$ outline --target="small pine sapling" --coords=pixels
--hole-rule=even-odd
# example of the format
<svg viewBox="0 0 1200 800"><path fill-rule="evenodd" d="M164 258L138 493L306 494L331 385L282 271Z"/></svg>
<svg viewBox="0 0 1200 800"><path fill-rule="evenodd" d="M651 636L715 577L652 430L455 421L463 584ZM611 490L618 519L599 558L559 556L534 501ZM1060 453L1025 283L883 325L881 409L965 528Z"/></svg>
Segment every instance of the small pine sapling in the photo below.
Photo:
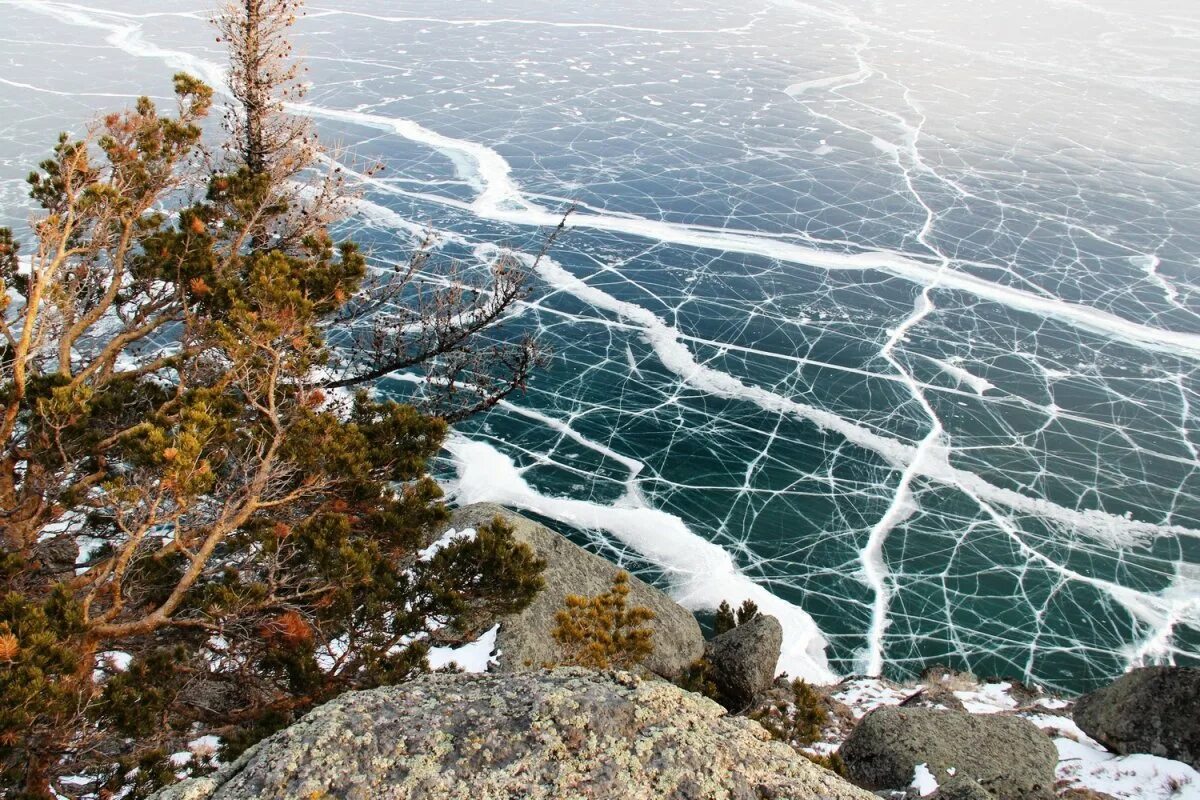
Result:
<svg viewBox="0 0 1200 800"><path fill-rule="evenodd" d="M655 618L653 611L642 606L627 607L630 590L628 573L622 571L615 576L610 591L591 597L570 594L565 598L564 608L556 614L556 625L551 633L559 646L561 657L558 664L580 666L596 669L620 668L629 669L639 664L653 652L652 630L644 625Z"/></svg>
<svg viewBox="0 0 1200 800"><path fill-rule="evenodd" d="M747 598L739 608L737 614L737 625L744 625L760 615L757 604Z"/></svg>
<svg viewBox="0 0 1200 800"><path fill-rule="evenodd" d="M733 610L728 601L723 600L718 607L714 622L714 635L718 636L731 630L737 626L737 620Z"/></svg>
<svg viewBox="0 0 1200 800"><path fill-rule="evenodd" d="M714 621L714 635L718 636L750 621L761 614L757 606L752 600L746 599L735 613L729 602L724 600L719 604Z"/></svg>
<svg viewBox="0 0 1200 800"><path fill-rule="evenodd" d="M682 689L699 694L719 702L719 691L712 677L712 664L707 658L701 657L690 664L672 681Z"/></svg>
<svg viewBox="0 0 1200 800"><path fill-rule="evenodd" d="M803 747L811 744L817 740L828 717L828 711L823 698L819 692L802 679L797 679L791 683L791 698L755 709L749 716L757 721L775 738L796 747Z"/></svg>

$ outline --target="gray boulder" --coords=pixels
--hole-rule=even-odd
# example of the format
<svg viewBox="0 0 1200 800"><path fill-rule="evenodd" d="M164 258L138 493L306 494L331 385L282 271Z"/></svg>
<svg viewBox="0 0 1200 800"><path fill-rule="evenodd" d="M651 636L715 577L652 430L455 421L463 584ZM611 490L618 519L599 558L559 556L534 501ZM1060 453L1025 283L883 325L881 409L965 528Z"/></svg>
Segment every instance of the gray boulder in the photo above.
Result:
<svg viewBox="0 0 1200 800"><path fill-rule="evenodd" d="M711 664L711 677L718 690L722 703L731 710L740 710L748 706L759 695L771 688L775 678L775 669L780 656L782 641L782 628L776 617L759 614L749 621L715 637L706 644L704 656Z"/></svg>
<svg viewBox="0 0 1200 800"><path fill-rule="evenodd" d="M514 527L514 538L529 545L548 564L544 573L545 587L524 611L501 619L497 642L499 652L496 669L503 671L539 668L558 659L558 647L551 634L557 612L562 609L567 594L596 595L611 589L614 576L621 570L608 561L583 549L546 527L495 504L475 504L455 511L450 524L459 530L481 526L499 515ZM654 632L652 640L654 651L642 664L648 670L666 677L674 677L704 654L704 638L695 617L664 593L635 577L630 577L629 605L649 608L656 616L649 626Z"/></svg>
<svg viewBox="0 0 1200 800"><path fill-rule="evenodd" d="M406 684L343 695L257 745L218 773L172 786L156 795L157 800L474 800L555 800L559 798L684 799L874 800L873 796L808 761L784 744L773 741L754 721L728 717L716 703L660 680L643 681L630 674L569 669L476 675L429 674Z"/></svg>
<svg viewBox="0 0 1200 800"><path fill-rule="evenodd" d="M974 779L961 775L957 775L944 782L940 783L939 789L932 795L932 800L993 800L993 795L985 789Z"/></svg>
<svg viewBox="0 0 1200 800"><path fill-rule="evenodd" d="M925 708L883 707L866 715L839 750L852 780L869 789L903 790L910 785L917 765L923 763L939 781L953 768L955 776L971 778L998 800L1051 800L1055 795L1055 770L1058 760L1057 750L1049 738L1030 721L1017 717L998 715L974 715L962 712Z"/></svg>
<svg viewBox="0 0 1200 800"><path fill-rule="evenodd" d="M1119 800L1112 795L1085 788L1077 787L1063 791L1059 796L1059 800Z"/></svg>
<svg viewBox="0 0 1200 800"><path fill-rule="evenodd" d="M1073 710L1074 720L1084 732L1118 754L1145 753L1178 760L1200 770L1200 667L1148 667L1129 672L1108 686L1078 699Z"/></svg>

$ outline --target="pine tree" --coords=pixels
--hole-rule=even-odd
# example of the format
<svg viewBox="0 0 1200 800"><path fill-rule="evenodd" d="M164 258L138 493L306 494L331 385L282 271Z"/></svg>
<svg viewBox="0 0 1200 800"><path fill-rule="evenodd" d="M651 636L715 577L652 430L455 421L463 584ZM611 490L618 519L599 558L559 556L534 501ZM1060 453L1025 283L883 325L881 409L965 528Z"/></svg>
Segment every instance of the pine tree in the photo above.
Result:
<svg viewBox="0 0 1200 800"><path fill-rule="evenodd" d="M722 600L718 607L714 622L714 635L720 635L729 631L736 627L738 623L733 610L727 601Z"/></svg>
<svg viewBox="0 0 1200 800"><path fill-rule="evenodd" d="M752 600L746 599L735 613L728 601L722 600L717 609L714 620L714 635L720 635L752 620L760 614L758 607Z"/></svg>
<svg viewBox="0 0 1200 800"><path fill-rule="evenodd" d="M757 605L751 599L746 599L738 609L737 618L737 625L744 625L760 615Z"/></svg>
<svg viewBox="0 0 1200 800"><path fill-rule="evenodd" d="M286 66L286 32L299 5L285 0L250 0L230 6L220 25L233 50L232 94L238 104L225 156L213 160L202 142L202 125L212 106L213 90L188 75L175 76L175 113L165 115L145 97L130 110L105 116L80 140L63 135L29 182L40 209L26 243L0 229L0 787L0 796L41 798L81 791L55 782L60 775L82 773L119 787L135 767L142 790L170 776L162 755L203 732L221 736L227 757L340 691L398 681L424 669L430 630L475 632L486 616L523 609L540 587L543 564L498 521L424 562L417 554L448 514L426 469L453 418L484 408L522 385L540 356L535 344L518 343L506 352L526 354L504 378L502 360L477 380L456 352L482 353L473 337L501 322L509 305L488 306L488 321L451 315L454 297L408 309L407 320L435 317L392 332L397 360L329 347L327 332L371 307L367 260L352 242L336 242L330 230L350 199L341 174L316 170L321 157L315 138L280 140L281 132L309 129L283 113L298 72ZM398 363L472 379L471 391L436 383L453 401L433 395L421 409L334 390L330 370L355 370L364 381L390 372ZM412 278L428 261L420 255L398 273Z"/></svg>
<svg viewBox="0 0 1200 800"><path fill-rule="evenodd" d="M311 164L320 151L310 120L287 112L286 103L300 101L305 95L305 84L299 80L304 70L303 65L294 59L290 30L303 13L303 3L298 0L226 0L214 23L219 33L218 40L230 51L229 89L234 102L226 112L226 126L230 134L229 147L237 152L237 160L252 173L286 177Z"/></svg>
<svg viewBox="0 0 1200 800"><path fill-rule="evenodd" d="M792 697L754 709L749 716L759 722L775 738L797 747L809 746L818 739L829 715L826 701L818 691L802 679L795 679L790 686ZM832 764L821 764L831 769L836 768Z"/></svg>

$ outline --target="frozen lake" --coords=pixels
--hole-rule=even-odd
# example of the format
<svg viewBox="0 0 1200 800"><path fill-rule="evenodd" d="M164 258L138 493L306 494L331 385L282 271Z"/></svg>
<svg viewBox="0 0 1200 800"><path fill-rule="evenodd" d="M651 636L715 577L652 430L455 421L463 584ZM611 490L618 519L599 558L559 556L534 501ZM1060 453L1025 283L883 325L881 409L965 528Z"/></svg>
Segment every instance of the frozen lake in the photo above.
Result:
<svg viewBox="0 0 1200 800"><path fill-rule="evenodd" d="M422 227L438 231L443 254L477 265L501 245L533 253L569 203L579 204L571 229L539 267L535 294L516 324L539 331L556 356L523 397L459 429L442 468L460 501L496 500L532 511L699 608L750 597L786 624L785 669L817 679L860 671L903 677L935 662L1082 691L1144 660L1200 664L1200 396L1200 6L1184 0L942 0L806 2L791 0L565 3L542 0L343 0L311 4L296 33L313 85L305 106L348 166L384 163L347 231L370 244L380 267L406 254ZM0 1L0 221L20 228L30 209L22 179L64 131L141 93L166 99L175 69L218 81L222 56L203 7L177 0L73 2Z"/></svg>

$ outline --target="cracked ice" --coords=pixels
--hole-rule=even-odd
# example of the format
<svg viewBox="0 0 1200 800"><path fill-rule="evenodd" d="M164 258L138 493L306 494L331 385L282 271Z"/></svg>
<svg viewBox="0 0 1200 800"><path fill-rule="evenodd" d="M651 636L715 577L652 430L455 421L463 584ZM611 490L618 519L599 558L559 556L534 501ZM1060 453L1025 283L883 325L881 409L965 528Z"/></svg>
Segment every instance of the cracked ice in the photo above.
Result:
<svg viewBox="0 0 1200 800"><path fill-rule="evenodd" d="M1200 339L1197 115L1200 93L1200 13L1165 0L1142 3L1134 14L1119 0L868 3L864 0L569 4L530 0L313 3L297 34L314 85L303 106L347 165L382 161L388 170L362 181L363 197L345 231L369 243L380 266L402 256L426 227L438 230L441 253L479 268L501 246L532 254L567 204L578 203L569 234L537 268L537 293L516 320L556 349L554 365L522 396L462 428L449 444L443 475L460 501L497 500L531 511L700 609L749 597L783 620L788 637L780 668L818 680L853 671L903 676L935 662L1081 691L1141 661L1200 662L1200 509L1195 414ZM0 78L0 191L5 222L21 226L29 209L21 180L61 130L142 92L165 98L171 71L182 68L219 82L221 56L193 5L167 2L8 0ZM403 397L414 384L398 380L384 387Z"/></svg>

